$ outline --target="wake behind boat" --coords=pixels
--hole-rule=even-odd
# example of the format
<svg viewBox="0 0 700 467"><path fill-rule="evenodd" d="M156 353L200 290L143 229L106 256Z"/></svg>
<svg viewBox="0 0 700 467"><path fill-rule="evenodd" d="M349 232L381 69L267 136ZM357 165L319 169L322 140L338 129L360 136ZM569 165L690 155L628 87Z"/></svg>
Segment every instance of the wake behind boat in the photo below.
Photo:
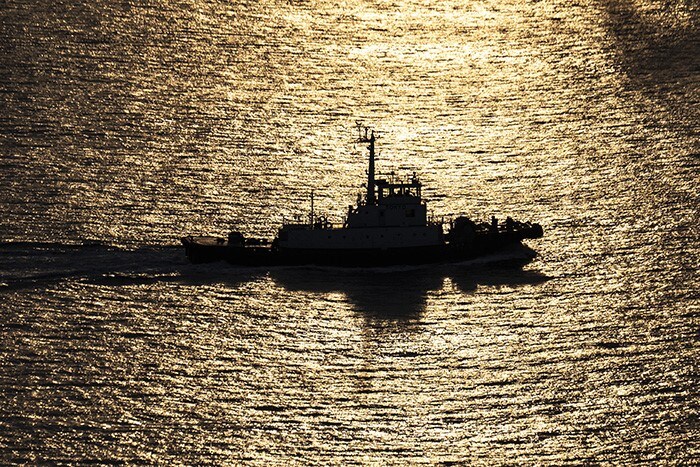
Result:
<svg viewBox="0 0 700 467"><path fill-rule="evenodd" d="M308 223L283 223L273 240L250 239L233 230L226 238L207 236L186 236L181 239L189 259L192 263L204 263L224 260L236 265L261 266L314 264L336 266L380 266L463 261L492 253L521 243L522 239L542 237L543 231L539 224L515 221L509 217L501 224L494 216L489 223L483 222L477 223L462 215L449 222L446 233L443 223L428 219L426 201L422 199L422 185L415 173L403 180L375 179L375 147L376 137L374 131L358 125L359 135L358 142L368 143L369 161L365 198L358 196L357 206L349 206L343 226L334 226L324 217L316 217L312 206Z"/></svg>

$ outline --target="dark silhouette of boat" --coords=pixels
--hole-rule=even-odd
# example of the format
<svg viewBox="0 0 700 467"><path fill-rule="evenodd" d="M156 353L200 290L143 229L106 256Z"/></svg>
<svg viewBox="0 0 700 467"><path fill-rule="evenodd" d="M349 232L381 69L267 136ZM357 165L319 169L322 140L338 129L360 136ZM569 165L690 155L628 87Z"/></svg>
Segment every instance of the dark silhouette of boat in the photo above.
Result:
<svg viewBox="0 0 700 467"><path fill-rule="evenodd" d="M368 143L369 163L365 197L358 196L357 206L349 206L343 226L334 226L325 217L314 215L313 195L308 223L283 223L273 241L247 238L237 231L230 232L227 238L208 236L186 236L181 239L189 259L193 264L225 260L232 264L252 266L296 265L314 264L319 265L365 267L419 264L462 261L493 253L520 243L524 239L540 238L544 232L540 224L515 221L509 217L502 224L493 216L490 223L477 223L462 215L449 222L447 233L443 223L428 218L426 204L421 195L422 184L415 173L405 179L375 179L375 132L358 124L359 136L358 142Z"/></svg>

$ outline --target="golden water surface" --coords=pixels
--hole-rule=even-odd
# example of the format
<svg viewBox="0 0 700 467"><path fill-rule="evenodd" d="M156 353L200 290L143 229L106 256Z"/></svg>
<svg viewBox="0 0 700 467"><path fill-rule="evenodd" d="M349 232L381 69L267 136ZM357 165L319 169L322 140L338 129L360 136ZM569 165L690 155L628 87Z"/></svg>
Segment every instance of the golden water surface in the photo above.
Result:
<svg viewBox="0 0 700 467"><path fill-rule="evenodd" d="M698 394L700 202L700 7L692 0L389 1L365 0L68 2L7 0L0 6L0 206L0 397L0 462L10 464L64 463L321 465L344 464L394 465L455 463L464 465L693 464L700 455ZM313 268L242 269L223 265L189 266L177 244L182 234L224 234L234 227L251 236L272 237L282 220L307 213L311 189L318 209L338 221L363 187L366 149L353 141L358 119L380 132L378 171L419 172L431 213L448 218L463 214L483 220L495 215L542 223L546 236L526 243L539 255L525 267L512 267L510 253L458 265L350 271Z"/></svg>

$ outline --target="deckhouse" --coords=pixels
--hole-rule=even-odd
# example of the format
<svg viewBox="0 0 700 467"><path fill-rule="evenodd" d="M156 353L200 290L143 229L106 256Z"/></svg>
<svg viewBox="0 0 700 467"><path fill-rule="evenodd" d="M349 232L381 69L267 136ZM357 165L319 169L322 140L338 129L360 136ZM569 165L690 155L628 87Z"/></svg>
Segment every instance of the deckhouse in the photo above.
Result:
<svg viewBox="0 0 700 467"><path fill-rule="evenodd" d="M312 211L309 224L285 224L280 228L275 245L281 250L343 250L423 248L439 247L444 244L442 225L428 221L426 204L421 195L421 183L415 173L407 179L396 181L393 176L389 179L375 179L375 143L377 138L373 131L358 125L359 135L358 142L368 143L369 159L365 199L359 198L356 206L349 205L346 219L342 227L334 227L324 219L316 219Z"/></svg>

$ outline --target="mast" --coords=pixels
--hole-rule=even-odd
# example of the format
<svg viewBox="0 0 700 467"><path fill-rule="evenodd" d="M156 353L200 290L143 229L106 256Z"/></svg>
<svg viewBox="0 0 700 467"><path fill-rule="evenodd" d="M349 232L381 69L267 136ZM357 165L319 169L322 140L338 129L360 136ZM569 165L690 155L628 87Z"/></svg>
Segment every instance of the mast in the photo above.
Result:
<svg viewBox="0 0 700 467"><path fill-rule="evenodd" d="M315 220L314 203L314 192L312 189L310 197L311 201L310 206L310 225L313 229L314 222Z"/></svg>
<svg viewBox="0 0 700 467"><path fill-rule="evenodd" d="M363 127L360 123L357 124L360 135L358 142L369 143L368 149L369 151L369 165L367 173L368 177L367 181L366 204L371 205L375 204L376 200L375 195L375 144L376 138L373 130L371 130L367 127Z"/></svg>

